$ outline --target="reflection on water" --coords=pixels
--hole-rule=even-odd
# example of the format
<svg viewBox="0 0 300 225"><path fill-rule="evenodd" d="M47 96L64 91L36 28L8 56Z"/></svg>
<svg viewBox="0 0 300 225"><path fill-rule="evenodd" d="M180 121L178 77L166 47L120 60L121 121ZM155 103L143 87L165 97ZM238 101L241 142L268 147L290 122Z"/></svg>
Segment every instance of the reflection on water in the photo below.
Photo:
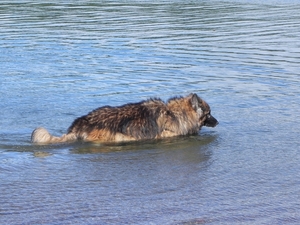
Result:
<svg viewBox="0 0 300 225"><path fill-rule="evenodd" d="M63 1L39 2L18 0L14 1L0 1L0 65L1 69L0 84L0 224L225 224L296 224L300 223L298 196L299 190L299 135L300 120L298 116L300 99L299 66L300 58L299 1L195 1L125 2L103 1ZM77 143L52 145L31 145L30 134L35 127L43 126L56 136L65 132L75 118L103 105L116 105L143 100L150 97L159 97L166 101L171 96L184 95L192 92L197 93L210 104L213 114L220 123L215 129L204 127L198 136L182 137L162 140L116 144Z"/></svg>
<svg viewBox="0 0 300 225"><path fill-rule="evenodd" d="M133 142L117 143L110 143L106 144L98 143L84 143L73 147L72 152L77 153L105 153L123 151L139 150L143 149L144 150L155 149L167 151L181 149L179 150L193 149L197 149L208 144L216 138L213 136L189 136L185 137L168 138L160 140L150 140Z"/></svg>
<svg viewBox="0 0 300 225"><path fill-rule="evenodd" d="M82 221L93 223L96 212L96 224L105 221L111 223L134 223L136 219L144 221L151 215L161 216L168 215L174 215L180 209L176 209L183 199L194 199L193 193L187 193L186 184L192 189L201 188L202 176L199 172L206 169L209 165L209 160L211 153L208 144L204 144L196 137L174 140L178 145L178 149L173 142L129 144L122 146L111 146L104 149L104 153L100 147L86 144L80 144L69 151L63 148L52 151L49 157L37 157L29 152L14 154L9 157L9 152L4 154L1 158L2 171L5 170L6 175L2 183L3 187L8 186L10 187L2 190L2 215L5 215L5 222L20 221L14 210L18 210L18 215L25 215L27 223L55 223L54 214L58 217L59 221L63 220L78 223ZM94 154L83 154L83 151L87 151ZM159 211L157 206L165 206ZM212 140L203 140L212 144ZM82 154L69 154L73 152ZM58 211L63 213L57 215ZM73 146L66 146L67 149ZM84 199L89 199L87 203Z"/></svg>

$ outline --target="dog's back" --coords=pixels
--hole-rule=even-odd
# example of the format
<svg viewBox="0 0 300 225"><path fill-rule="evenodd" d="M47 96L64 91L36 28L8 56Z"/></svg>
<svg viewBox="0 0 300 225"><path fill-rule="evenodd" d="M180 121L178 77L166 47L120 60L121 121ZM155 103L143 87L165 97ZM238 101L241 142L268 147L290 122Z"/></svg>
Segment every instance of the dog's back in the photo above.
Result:
<svg viewBox="0 0 300 225"><path fill-rule="evenodd" d="M164 102L159 99L152 99L136 103L132 103L117 107L106 106L96 109L84 116L75 119L71 126L69 128L67 134L60 137L52 136L45 128L38 128L33 131L31 139L33 143L54 143L78 140L104 142L114 142L138 140L159 138L169 115L167 108Z"/></svg>
<svg viewBox="0 0 300 225"><path fill-rule="evenodd" d="M162 131L163 117L166 113L167 109L166 105L160 99L150 99L150 100L137 103L128 104L118 107L105 106L97 109L84 116L76 119L68 130L68 134L71 133L75 134L80 139L91 141L118 141L131 140L152 139L159 135Z"/></svg>

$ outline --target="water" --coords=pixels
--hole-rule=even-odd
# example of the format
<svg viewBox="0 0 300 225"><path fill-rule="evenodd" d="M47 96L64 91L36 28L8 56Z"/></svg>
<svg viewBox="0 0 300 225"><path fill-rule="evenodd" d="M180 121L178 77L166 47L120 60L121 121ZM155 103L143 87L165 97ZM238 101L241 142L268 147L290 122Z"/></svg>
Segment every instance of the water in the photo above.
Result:
<svg viewBox="0 0 300 225"><path fill-rule="evenodd" d="M300 220L300 159L299 155L300 107L300 54L300 1L180 1L128 1L119 3L114 1L47 1L43 3L28 0L0 1L0 66L1 70L0 107L0 224L299 224ZM159 97L164 100L177 95L184 95L195 92L210 104L213 115L221 122L215 129L205 128L196 136L118 145L102 145L78 143L61 145L38 146L30 144L30 134L35 127L44 126L57 135L63 134L75 118L103 105L116 105L143 100L152 97Z"/></svg>

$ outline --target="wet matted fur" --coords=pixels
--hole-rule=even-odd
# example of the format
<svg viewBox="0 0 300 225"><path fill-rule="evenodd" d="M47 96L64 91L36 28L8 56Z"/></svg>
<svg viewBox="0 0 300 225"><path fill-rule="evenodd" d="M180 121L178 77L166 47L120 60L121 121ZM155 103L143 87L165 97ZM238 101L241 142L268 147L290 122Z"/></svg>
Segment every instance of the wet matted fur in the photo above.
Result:
<svg viewBox="0 0 300 225"><path fill-rule="evenodd" d="M163 138L191 134L197 134L202 126L214 127L219 123L211 114L209 105L196 94L191 94L185 97L176 97L169 99L166 103L160 99L150 99L146 101L142 101L137 103L131 103L116 107L108 106L104 106L94 110L86 115L75 119L71 126L69 127L68 132L60 137L53 136L44 128L37 128L32 132L31 139L32 143L52 143L69 142L78 140L100 142L116 142Z"/></svg>

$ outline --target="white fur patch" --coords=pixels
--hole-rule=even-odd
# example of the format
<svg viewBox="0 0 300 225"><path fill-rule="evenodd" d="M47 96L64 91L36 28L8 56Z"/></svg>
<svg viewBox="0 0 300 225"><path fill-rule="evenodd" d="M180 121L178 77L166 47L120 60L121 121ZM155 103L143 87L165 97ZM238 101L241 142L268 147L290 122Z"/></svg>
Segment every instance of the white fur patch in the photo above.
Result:
<svg viewBox="0 0 300 225"><path fill-rule="evenodd" d="M200 108L197 109L197 114L200 116L202 116L203 112L204 111Z"/></svg>

